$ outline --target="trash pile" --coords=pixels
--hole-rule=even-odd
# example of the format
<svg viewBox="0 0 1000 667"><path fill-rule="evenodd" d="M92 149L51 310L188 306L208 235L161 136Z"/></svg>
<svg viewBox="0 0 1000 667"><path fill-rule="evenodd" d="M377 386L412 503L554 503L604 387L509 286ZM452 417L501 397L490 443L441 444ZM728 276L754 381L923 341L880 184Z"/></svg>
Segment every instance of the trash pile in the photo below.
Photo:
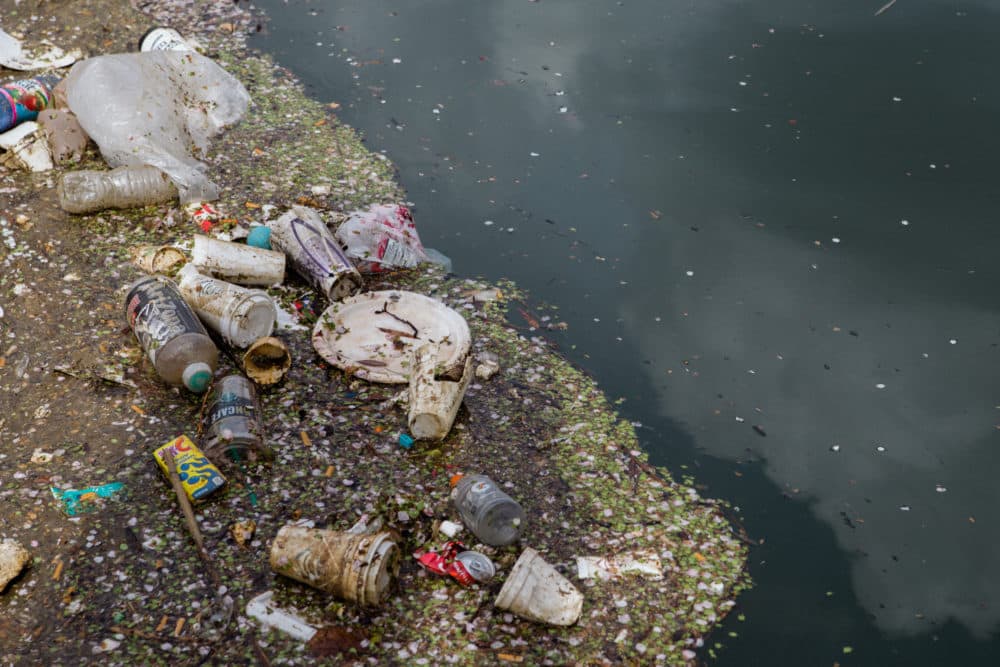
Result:
<svg viewBox="0 0 1000 667"><path fill-rule="evenodd" d="M55 185L61 209L73 215L178 202L190 228L176 244L137 244L129 250L133 267L143 273L119 294L124 320L161 383L199 398L201 409L170 441L146 442L142 451L172 492L199 560L214 585L214 600L196 614L199 636L217 639L231 624L236 605L225 582L234 573L212 557L204 533L206 508L229 501L237 488L257 507L247 467L277 467L285 443L268 438L276 423L264 418L296 407L270 404L294 367L289 336L307 338L318 357L343 374L353 396L372 393L385 399L380 405L399 414L408 430L392 436L402 455L433 459L452 433L473 420L458 417L468 392L501 371L500 357L472 337L466 315L436 298L383 283L392 273L431 263L450 269L449 259L422 244L409 209L403 204L376 204L339 217L300 203L261 211L259 220L241 221L216 202L220 192L201 160L211 141L239 122L248 111L250 97L241 83L174 30L156 27L141 39L139 52L98 56L78 61L64 79L50 73L6 84L0 92L0 165L32 171L61 170ZM299 516L279 527L267 547L267 565L280 578L261 581L242 611L262 628L274 628L301 642L323 643L330 633L281 605L273 586L309 587L364 611L387 607L416 592L400 588L402 567L457 581L456 592L479 591L480 608L489 600L507 625L511 615L543 626L570 627L580 621L586 599L563 565L548 563L537 550L564 538L530 528L534 520L550 522L551 508L538 517L487 475L443 468L436 488L420 489L428 494L448 494L450 515L410 549L393 523L412 520L407 511L377 507L348 531L323 528ZM626 572L660 581L671 566L665 541L659 550L579 557L577 579L588 584L620 578ZM79 488L50 485L48 491L67 518L102 511L128 493L127 482L110 481ZM0 541L0 591L17 585L17 576L31 563L31 553L16 541ZM290 292L316 314L311 332L277 331L288 315L279 296ZM242 550L257 541L255 520L233 522L226 532ZM91 141L95 142L110 169L73 169ZM540 434L539 442L570 442L571 434ZM337 461L310 474L330 478ZM470 307L497 298L475 294ZM393 480L386 478L387 493L400 497ZM499 435L510 416L494 417ZM121 632L98 652L114 650ZM194 76L200 86L183 86L183 78ZM311 447L309 434L301 430L302 445ZM187 92L164 98L164 90ZM475 539L457 539L464 530Z"/></svg>

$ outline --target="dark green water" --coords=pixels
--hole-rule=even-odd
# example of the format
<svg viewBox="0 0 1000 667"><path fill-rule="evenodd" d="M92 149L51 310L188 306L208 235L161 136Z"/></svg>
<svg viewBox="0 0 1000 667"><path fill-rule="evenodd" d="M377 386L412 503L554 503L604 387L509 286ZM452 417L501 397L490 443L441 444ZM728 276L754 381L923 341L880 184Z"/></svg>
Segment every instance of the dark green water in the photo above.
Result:
<svg viewBox="0 0 1000 667"><path fill-rule="evenodd" d="M338 113L398 165L423 241L453 257L456 273L513 278L540 299L558 305L569 331L549 334L621 404L656 462L692 474L711 494L736 504L750 535L763 541L750 555L756 585L712 642L724 645L713 662L725 665L982 665L1000 664L1000 542L997 479L1000 474L1000 307L998 155L1000 3L902 0L876 17L881 1L563 0L357 2L259 0L273 20L253 41L302 78L315 98L342 105Z"/></svg>

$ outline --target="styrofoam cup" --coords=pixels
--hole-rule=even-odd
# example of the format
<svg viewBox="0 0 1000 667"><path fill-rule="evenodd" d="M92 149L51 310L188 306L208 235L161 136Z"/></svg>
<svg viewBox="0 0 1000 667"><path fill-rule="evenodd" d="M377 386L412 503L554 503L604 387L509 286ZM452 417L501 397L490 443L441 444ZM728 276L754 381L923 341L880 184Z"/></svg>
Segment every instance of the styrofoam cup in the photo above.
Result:
<svg viewBox="0 0 1000 667"><path fill-rule="evenodd" d="M168 271L175 266L186 261L184 253L179 249L172 246L162 245L140 245L131 249L132 263L147 273L162 273Z"/></svg>
<svg viewBox="0 0 1000 667"><path fill-rule="evenodd" d="M203 235L195 234L192 252L192 262L201 273L241 285L254 286L269 286L281 283L284 279L285 265L285 255L281 252L216 239Z"/></svg>
<svg viewBox="0 0 1000 667"><path fill-rule="evenodd" d="M276 307L267 293L261 290L252 290L200 274L192 264L188 264L178 274L178 287L183 297L205 324L220 334L227 343L238 348L245 348L259 339L271 335L277 316Z"/></svg>
<svg viewBox="0 0 1000 667"><path fill-rule="evenodd" d="M434 344L427 344L414 349L410 380L408 423L410 431L415 439L443 440L451 429L467 389L472 376L472 357L466 359L462 376L458 382L435 380L435 367L438 356L438 346Z"/></svg>
<svg viewBox="0 0 1000 667"><path fill-rule="evenodd" d="M525 619L556 626L568 626L577 622L582 609L583 597L577 588L548 563L533 549L529 547L524 550L508 576L495 601L497 607L511 612Z"/></svg>
<svg viewBox="0 0 1000 667"><path fill-rule="evenodd" d="M290 353L284 342L277 338L268 336L257 340L251 344L242 357L243 370L251 380L260 385L265 386L277 383L284 377L291 365Z"/></svg>
<svg viewBox="0 0 1000 667"><path fill-rule="evenodd" d="M346 600L365 606L376 606L386 599L399 568L400 551L389 532L357 534L287 525L279 530L270 550L270 565L274 571Z"/></svg>

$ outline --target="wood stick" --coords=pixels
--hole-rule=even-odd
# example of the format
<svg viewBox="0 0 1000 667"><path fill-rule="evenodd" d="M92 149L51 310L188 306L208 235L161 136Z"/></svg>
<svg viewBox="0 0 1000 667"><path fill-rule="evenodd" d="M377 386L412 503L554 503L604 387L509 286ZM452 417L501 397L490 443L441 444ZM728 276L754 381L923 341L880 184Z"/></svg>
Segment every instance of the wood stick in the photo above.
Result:
<svg viewBox="0 0 1000 667"><path fill-rule="evenodd" d="M180 479L172 452L168 450L163 453L163 459L167 466L169 477L179 503L186 519L188 530L198 549L200 556L204 550L203 539L196 521L190 501ZM202 557L207 559L207 553Z"/></svg>

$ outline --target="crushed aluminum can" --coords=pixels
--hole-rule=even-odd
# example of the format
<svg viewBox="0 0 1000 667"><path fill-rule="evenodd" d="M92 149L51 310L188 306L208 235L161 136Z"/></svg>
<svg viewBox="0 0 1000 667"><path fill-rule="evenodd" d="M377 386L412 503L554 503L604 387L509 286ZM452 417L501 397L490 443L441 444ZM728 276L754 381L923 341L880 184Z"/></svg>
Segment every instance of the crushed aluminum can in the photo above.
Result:
<svg viewBox="0 0 1000 667"><path fill-rule="evenodd" d="M423 568L438 575L450 576L464 586L469 586L477 582L483 582L489 580L495 573L495 567L489 558L477 552L467 550L465 545L457 541L449 541L439 551L416 552L414 556Z"/></svg>

